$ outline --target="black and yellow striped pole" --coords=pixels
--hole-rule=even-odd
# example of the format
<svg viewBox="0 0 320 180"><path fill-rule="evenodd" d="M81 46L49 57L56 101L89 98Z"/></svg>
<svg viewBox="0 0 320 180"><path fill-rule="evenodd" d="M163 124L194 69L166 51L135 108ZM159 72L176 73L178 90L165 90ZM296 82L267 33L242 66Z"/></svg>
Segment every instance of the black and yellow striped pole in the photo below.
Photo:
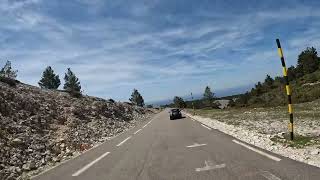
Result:
<svg viewBox="0 0 320 180"><path fill-rule="evenodd" d="M289 82L287 71L287 70L284 58L282 49L280 43L279 39L276 39L277 47L278 47L278 51L281 61L283 70L283 74L285 81L286 84L285 84L287 96L288 98L288 110L290 119L289 128L290 135L290 139L293 140L294 136L293 135L293 112L291 96L291 92Z"/></svg>

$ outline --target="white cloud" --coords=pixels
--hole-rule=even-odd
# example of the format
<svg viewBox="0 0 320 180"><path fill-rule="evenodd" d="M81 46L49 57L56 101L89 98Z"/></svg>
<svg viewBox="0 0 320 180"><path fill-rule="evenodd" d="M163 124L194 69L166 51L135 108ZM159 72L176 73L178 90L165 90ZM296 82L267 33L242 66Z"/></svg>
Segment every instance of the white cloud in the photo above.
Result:
<svg viewBox="0 0 320 180"><path fill-rule="evenodd" d="M98 0L90 1L78 0L78 2L88 5L88 9L93 11L94 17L99 16L93 21L65 22L61 19L32 8L42 1L30 0L16 3L6 1L0 5L0 14L8 14L8 16L0 17L0 41L15 40L15 42L7 45L0 51L0 58L7 58L14 59L19 70L19 76L22 80L36 85L41 72L47 65L52 65L62 78L66 68L71 67L79 77L82 83L88 88L87 92L100 92L111 87L136 86L141 87L152 84L174 82L178 80L197 79L206 79L221 71L234 71L243 68L242 73L249 70L243 64L249 63L253 66L263 66L278 60L274 44L262 44L257 47L249 45L265 40L275 34L266 34L266 28L278 21L286 22L293 21L297 18L319 17L318 13L313 11L314 7L302 7L297 14L297 9L272 10L242 14L235 16L228 14L224 15L204 12L198 13L196 17L213 18L209 20L200 21L191 26L187 25L172 26L154 29L152 23L144 18L152 13L152 9L157 5L158 1L126 8L137 17L133 18L102 17L97 15L103 10L104 5L108 5L108 1ZM297 55L297 51L307 45L319 45L317 41L319 25L313 23L308 30L300 37L290 37L287 41L289 46L287 54L292 64ZM230 60L228 50L236 51L240 54L236 62ZM15 34L11 36L2 32L3 29L19 33L20 37L14 38ZM220 84L228 85L219 77ZM243 82L229 82L235 84L243 84ZM163 16L170 19L170 15L167 14ZM172 22L177 20L171 17Z"/></svg>
<svg viewBox="0 0 320 180"><path fill-rule="evenodd" d="M26 7L27 6L37 4L41 2L41 0L22 0L18 1L10 0L1 0L0 7L0 11L9 12L10 12L14 11L19 10Z"/></svg>

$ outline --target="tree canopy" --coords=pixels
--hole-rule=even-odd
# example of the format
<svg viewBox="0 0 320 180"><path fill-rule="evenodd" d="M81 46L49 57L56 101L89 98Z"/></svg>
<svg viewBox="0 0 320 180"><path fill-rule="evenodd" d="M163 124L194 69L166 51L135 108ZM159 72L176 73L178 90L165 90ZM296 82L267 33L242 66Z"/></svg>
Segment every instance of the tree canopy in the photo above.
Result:
<svg viewBox="0 0 320 180"><path fill-rule="evenodd" d="M271 78L271 76L267 74L266 79L265 77L265 82L264 82L266 86L271 87L273 86L274 80L275 79Z"/></svg>
<svg viewBox="0 0 320 180"><path fill-rule="evenodd" d="M67 70L67 73L65 73L65 78L64 76L65 83L63 88L68 91L76 92L80 92L81 90L81 86L79 80L71 70L69 67Z"/></svg>
<svg viewBox="0 0 320 180"><path fill-rule="evenodd" d="M207 106L212 106L214 103L213 104L214 100L215 97L213 92L212 92L210 87L208 86L206 86L203 96L203 101L204 99L205 104L207 104Z"/></svg>
<svg viewBox="0 0 320 180"><path fill-rule="evenodd" d="M2 68L0 72L0 76L12 79L16 79L17 75L18 70L17 72L17 70L13 70L11 65L11 61L7 61L3 68Z"/></svg>
<svg viewBox="0 0 320 180"><path fill-rule="evenodd" d="M173 100L174 104L175 107L180 108L185 108L186 106L186 104L184 100L183 99L183 98L176 96L175 96Z"/></svg>
<svg viewBox="0 0 320 180"><path fill-rule="evenodd" d="M142 107L146 104L144 104L144 100L140 93L139 93L137 89L134 89L132 93L131 98L129 100L134 104L138 106Z"/></svg>
<svg viewBox="0 0 320 180"><path fill-rule="evenodd" d="M213 101L214 97L214 94L211 90L209 86L206 86L203 96L204 99L211 101Z"/></svg>
<svg viewBox="0 0 320 180"><path fill-rule="evenodd" d="M298 71L304 74L312 73L312 72L316 71L319 67L319 58L318 58L316 49L313 47L307 47L306 50L302 51L298 57L297 67Z"/></svg>
<svg viewBox="0 0 320 180"><path fill-rule="evenodd" d="M42 77L41 79L38 83L41 88L52 89L58 89L58 87L59 87L61 83L59 77L59 75L56 75L51 67L52 66L48 66L44 71L42 75Z"/></svg>

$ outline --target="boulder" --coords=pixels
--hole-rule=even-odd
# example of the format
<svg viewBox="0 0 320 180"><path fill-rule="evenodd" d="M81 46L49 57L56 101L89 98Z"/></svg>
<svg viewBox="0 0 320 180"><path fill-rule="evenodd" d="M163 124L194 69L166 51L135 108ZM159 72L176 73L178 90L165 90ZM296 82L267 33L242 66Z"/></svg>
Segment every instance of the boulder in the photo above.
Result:
<svg viewBox="0 0 320 180"><path fill-rule="evenodd" d="M23 165L22 168L23 170L28 171L36 169L36 163L34 161L30 161L32 162L29 162Z"/></svg>
<svg viewBox="0 0 320 180"><path fill-rule="evenodd" d="M311 150L310 153L312 155L318 155L320 153L319 149L313 149L315 150Z"/></svg>

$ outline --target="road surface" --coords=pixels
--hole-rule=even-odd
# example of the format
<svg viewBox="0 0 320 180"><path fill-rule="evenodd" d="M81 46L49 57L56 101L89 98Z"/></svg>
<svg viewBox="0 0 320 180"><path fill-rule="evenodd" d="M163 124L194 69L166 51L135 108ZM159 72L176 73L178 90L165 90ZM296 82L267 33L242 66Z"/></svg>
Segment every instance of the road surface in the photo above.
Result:
<svg viewBox="0 0 320 180"><path fill-rule="evenodd" d="M179 120L169 120L168 109L156 115L151 121L145 122L107 142L63 164L32 178L36 180L149 180L176 180L180 179L201 180L320 180L320 168L315 167L286 158L244 143L230 136L218 131L205 126L187 117Z"/></svg>

